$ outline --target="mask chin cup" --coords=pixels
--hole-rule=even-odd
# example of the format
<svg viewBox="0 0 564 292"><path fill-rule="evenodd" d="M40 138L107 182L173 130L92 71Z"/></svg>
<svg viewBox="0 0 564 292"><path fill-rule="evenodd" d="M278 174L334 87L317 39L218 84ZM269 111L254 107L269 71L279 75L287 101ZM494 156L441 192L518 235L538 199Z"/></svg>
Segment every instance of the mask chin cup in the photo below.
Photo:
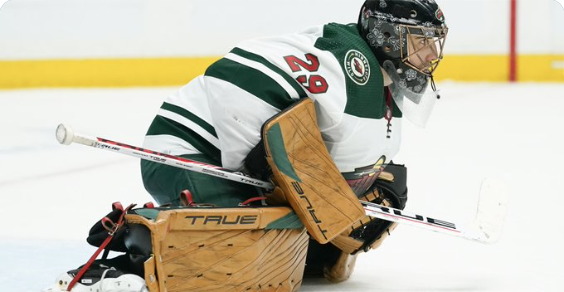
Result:
<svg viewBox="0 0 564 292"><path fill-rule="evenodd" d="M416 93L410 90L405 84L405 80L401 78L397 72L397 69L391 61L387 60L383 64L384 69L393 82L389 87L391 91L393 99L405 118L415 125L424 128L431 114L437 99L438 99L438 91L427 90L427 84L421 93Z"/></svg>

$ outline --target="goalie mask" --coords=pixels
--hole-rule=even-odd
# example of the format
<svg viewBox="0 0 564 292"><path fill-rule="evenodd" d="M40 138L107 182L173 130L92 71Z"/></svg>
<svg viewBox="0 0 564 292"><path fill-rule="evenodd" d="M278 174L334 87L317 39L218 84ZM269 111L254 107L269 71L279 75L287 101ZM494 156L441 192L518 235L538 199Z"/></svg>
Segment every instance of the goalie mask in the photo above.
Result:
<svg viewBox="0 0 564 292"><path fill-rule="evenodd" d="M443 13L434 0L367 0L362 7L359 17L358 26L360 34L368 44L382 67L394 82L390 86L393 97L404 116L417 125L423 126L428 118L438 96L433 79L433 74L442 58L442 53L448 29L444 21ZM429 83L431 83L432 92L426 93Z"/></svg>

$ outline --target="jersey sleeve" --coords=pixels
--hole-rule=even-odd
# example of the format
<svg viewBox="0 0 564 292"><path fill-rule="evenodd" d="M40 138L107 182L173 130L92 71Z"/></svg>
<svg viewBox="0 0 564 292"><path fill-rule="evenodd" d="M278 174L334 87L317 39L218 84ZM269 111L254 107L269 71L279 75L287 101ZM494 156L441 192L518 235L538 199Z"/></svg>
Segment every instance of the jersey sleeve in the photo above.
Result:
<svg viewBox="0 0 564 292"><path fill-rule="evenodd" d="M210 66L203 75L194 80L166 100L150 128L145 145L151 146L158 151L177 154L204 153L218 160L226 169L241 170L246 155L260 142L262 126L264 122L301 98L309 97L314 100L318 125L327 147L339 170L346 172L375 163L384 155L391 158L399 147L399 118L389 122L385 119L386 103L383 98L382 76L377 62L367 46L357 33L355 27L348 25L329 24L310 28L304 31L280 36L247 40L241 43L222 58ZM390 128L394 131L390 137Z"/></svg>
<svg viewBox="0 0 564 292"><path fill-rule="evenodd" d="M221 151L221 160L224 167L232 169L241 169L243 161L252 148L259 143L261 128L265 121L299 99L307 96L304 90L288 75L260 55L236 47L231 52L208 68L205 74L206 90L211 118L214 123Z"/></svg>

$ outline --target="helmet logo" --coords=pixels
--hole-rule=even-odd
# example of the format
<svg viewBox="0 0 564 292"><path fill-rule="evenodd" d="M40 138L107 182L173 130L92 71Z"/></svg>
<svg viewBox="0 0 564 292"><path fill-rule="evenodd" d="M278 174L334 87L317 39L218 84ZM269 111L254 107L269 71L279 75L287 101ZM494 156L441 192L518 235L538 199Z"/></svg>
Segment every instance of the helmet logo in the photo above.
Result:
<svg viewBox="0 0 564 292"><path fill-rule="evenodd" d="M443 22L444 22L444 15L441 9L438 9L435 13L436 18L440 21Z"/></svg>
<svg viewBox="0 0 564 292"><path fill-rule="evenodd" d="M387 2L386 4L385 0L380 0L379 5L380 8L386 8L387 6Z"/></svg>
<svg viewBox="0 0 564 292"><path fill-rule="evenodd" d="M358 51L354 50L349 50L345 56L344 61L344 67L347 74L356 84L360 85L364 85L368 82L370 75L370 67L368 61L364 55Z"/></svg>

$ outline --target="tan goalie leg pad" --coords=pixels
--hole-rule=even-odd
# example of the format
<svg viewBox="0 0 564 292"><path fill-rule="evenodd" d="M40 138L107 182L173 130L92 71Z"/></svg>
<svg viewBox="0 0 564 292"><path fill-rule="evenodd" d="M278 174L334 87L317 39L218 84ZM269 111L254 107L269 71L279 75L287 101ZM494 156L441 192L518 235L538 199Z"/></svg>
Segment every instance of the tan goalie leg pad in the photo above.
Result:
<svg viewBox="0 0 564 292"><path fill-rule="evenodd" d="M365 215L364 209L332 160L322 139L316 120L315 108L311 99L306 98L287 110L281 113L265 123L262 134L266 152L267 160L272 169L274 183L281 189L283 196L293 208L304 224L311 236L317 241L323 244L328 242Z"/></svg>
<svg viewBox="0 0 564 292"><path fill-rule="evenodd" d="M324 270L324 277L328 280L335 283L344 281L350 278L351 275L354 270L355 265L358 254L353 255L345 253L341 253L336 263L331 268L325 267Z"/></svg>
<svg viewBox="0 0 564 292"><path fill-rule="evenodd" d="M145 264L145 280L151 292L222 291L298 291L302 281L309 238L303 226L288 207L269 207L265 208L214 208L206 209L188 208L160 211L154 221L143 216L130 214L126 216L127 224L142 224L150 230L153 249L153 255ZM289 228L283 229L274 229L285 226Z"/></svg>

